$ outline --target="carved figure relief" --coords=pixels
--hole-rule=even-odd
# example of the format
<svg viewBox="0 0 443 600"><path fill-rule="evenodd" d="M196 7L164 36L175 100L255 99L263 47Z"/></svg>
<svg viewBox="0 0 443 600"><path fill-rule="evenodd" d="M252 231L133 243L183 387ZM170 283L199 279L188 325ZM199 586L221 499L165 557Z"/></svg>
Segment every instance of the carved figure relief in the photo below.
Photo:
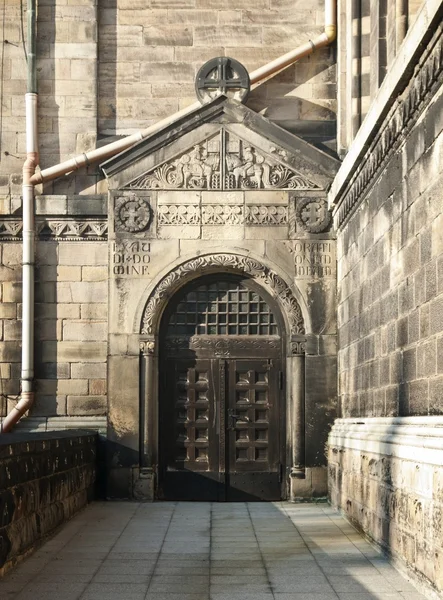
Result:
<svg viewBox="0 0 443 600"><path fill-rule="evenodd" d="M331 222L331 216L325 199L313 198L307 198L302 200L298 200L295 213L297 222L302 229L311 233L319 233L325 231Z"/></svg>
<svg viewBox="0 0 443 600"><path fill-rule="evenodd" d="M127 187L133 189L220 189L220 138L211 138L200 144L195 145L192 149L184 153L176 159L170 162L162 164L151 172L143 175L130 183Z"/></svg>
<svg viewBox="0 0 443 600"><path fill-rule="evenodd" d="M116 199L115 217L116 227L116 231L125 231L135 233L145 230L149 225L152 218L152 210L147 198L142 198L134 196L126 197Z"/></svg>
<svg viewBox="0 0 443 600"><path fill-rule="evenodd" d="M141 329L142 334L153 335L160 308L164 299L171 296L180 286L187 276L194 276L197 271L201 275L208 271L212 271L217 268L227 269L247 274L267 286L283 307L286 312L290 325L290 331L291 335L305 334L303 318L300 307L291 290L283 279L264 265L254 259L233 254L212 254L198 257L180 265L161 280L152 293L148 300L143 313Z"/></svg>
<svg viewBox="0 0 443 600"><path fill-rule="evenodd" d="M262 189L318 190L322 188L302 174L296 171L282 161L288 161L287 151L271 148L272 154L266 155L243 140L222 129L218 135L195 145L175 159L163 164L135 179L126 186L127 189L205 189L209 190Z"/></svg>

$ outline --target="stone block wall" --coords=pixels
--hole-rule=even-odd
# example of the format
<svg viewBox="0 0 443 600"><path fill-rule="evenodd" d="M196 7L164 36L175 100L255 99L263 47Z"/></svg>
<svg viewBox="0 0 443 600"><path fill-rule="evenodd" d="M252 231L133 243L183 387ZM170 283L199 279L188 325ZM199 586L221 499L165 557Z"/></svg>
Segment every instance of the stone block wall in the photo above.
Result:
<svg viewBox="0 0 443 600"><path fill-rule="evenodd" d="M369 116L336 178L330 198L334 204L334 217L337 230L339 361L339 413L342 418L336 421L329 437L329 490L332 504L345 512L349 519L402 564L411 568L422 583L427 585L426 598L440 597L443 589L441 519L441 432L443 408L443 247L442 243L443 123L443 92L440 85L443 68L442 5L435 3L417 17L417 29L412 29L399 55L404 71L390 70L370 110Z"/></svg>
<svg viewBox="0 0 443 600"><path fill-rule="evenodd" d="M443 346L443 258L442 215L443 147L442 120L443 94L441 88L429 100L425 111L416 103L415 123L399 134L396 143L383 148L388 156L349 217L340 227L338 242L338 272L339 292L338 313L340 332L340 387L341 413L344 417L442 414L443 363L440 358ZM400 100L401 107L393 111L389 119L400 119L409 106L412 118L411 96L420 84L417 75ZM427 61L433 61L441 41L440 37Z"/></svg>
<svg viewBox="0 0 443 600"><path fill-rule="evenodd" d="M324 1L316 0L308 5L302 2L288 2L284 0L243 0L221 4L212 0L157 0L148 7L136 1L107 0L100 13L99 36L99 133L104 134L125 133L142 128L194 102L196 98L194 87L195 75L204 62L216 56L229 56L240 61L251 71L321 33L324 23ZM263 111L269 118L284 122L335 120L335 69L332 51L326 50L313 55L255 90L251 95L248 106Z"/></svg>
<svg viewBox="0 0 443 600"><path fill-rule="evenodd" d="M123 135L142 129L196 101L194 82L197 70L208 59L222 55L232 56L253 70L321 33L324 25L324 1L315 0L309 4L279 0L243 0L226 4L205 0L157 0L147 4L132 0L106 0L98 5L92 0L78 0L78 4L57 0L44 0L38 11L38 46L37 51L39 147L41 168L45 168L96 147L112 136ZM322 49L252 91L248 104L273 120L309 139L334 146L335 133L335 54L333 49ZM11 195L20 195L21 175L25 154L25 121L26 63L23 38L26 34L26 10L21 23L20 3L16 0L7 0L5 7L5 43L2 48L3 93L0 132L0 198L9 201ZM86 170L46 184L37 191L46 194L94 194L106 192L103 179L93 164Z"/></svg>
<svg viewBox="0 0 443 600"><path fill-rule="evenodd" d="M96 476L97 438L96 433L71 431L66 433L28 434L4 434L0 438L0 577L32 551L42 539L86 505L94 496L94 485Z"/></svg>
<svg viewBox="0 0 443 600"><path fill-rule="evenodd" d="M80 423L84 418L100 418L106 414L107 401L106 364L107 357L108 303L108 256L106 210L106 200L99 197L81 197L52 196L37 199L37 226L40 231L36 254L35 317L35 362L36 396L34 405L30 414L33 425L43 425L53 417L77 417ZM21 344L21 271L22 253L20 217L1 221L0 246L2 285L0 358L1 380L1 418L14 407L20 392Z"/></svg>
<svg viewBox="0 0 443 600"><path fill-rule="evenodd" d="M354 525L365 533L395 559L398 566L414 574L427 598L440 598L443 591L443 548L442 525L443 497L443 447L441 437L442 418L431 418L353 419L340 419L336 421L329 439L329 491L331 502L340 508Z"/></svg>

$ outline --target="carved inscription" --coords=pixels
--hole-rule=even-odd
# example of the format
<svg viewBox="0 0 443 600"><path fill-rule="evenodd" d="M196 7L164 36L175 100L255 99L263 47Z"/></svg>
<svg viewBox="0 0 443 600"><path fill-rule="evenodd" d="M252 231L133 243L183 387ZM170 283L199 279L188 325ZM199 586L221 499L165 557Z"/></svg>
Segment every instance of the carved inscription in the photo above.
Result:
<svg viewBox="0 0 443 600"><path fill-rule="evenodd" d="M301 277L331 277L335 275L335 260L332 242L325 240L323 241L312 241L306 242L302 241L290 242L285 243L289 250L293 255L294 259L296 276Z"/></svg>
<svg viewBox="0 0 443 600"><path fill-rule="evenodd" d="M113 274L118 277L131 276L148 276L150 263L150 243L142 241L122 241L120 242L114 242L112 246L112 264Z"/></svg>

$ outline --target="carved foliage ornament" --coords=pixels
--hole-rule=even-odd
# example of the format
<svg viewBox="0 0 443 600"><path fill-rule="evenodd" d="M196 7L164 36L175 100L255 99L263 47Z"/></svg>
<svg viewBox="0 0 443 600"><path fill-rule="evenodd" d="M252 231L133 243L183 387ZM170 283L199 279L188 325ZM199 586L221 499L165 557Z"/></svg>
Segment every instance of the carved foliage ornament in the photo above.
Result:
<svg viewBox="0 0 443 600"><path fill-rule="evenodd" d="M321 188L300 172L295 171L287 164L288 158L286 151L271 148L272 156L264 153L243 140L236 137L222 129L219 134L200 143L183 153L177 158L161 165L137 178L127 185L126 189L205 189L209 190L262 189L319 190Z"/></svg>
<svg viewBox="0 0 443 600"><path fill-rule="evenodd" d="M125 197L116 199L115 217L116 227L116 231L125 231L133 233L139 232L145 230L148 226L152 218L152 210L147 198L142 198L135 196Z"/></svg>
<svg viewBox="0 0 443 600"><path fill-rule="evenodd" d="M164 299L174 293L188 276L192 277L197 273L202 274L215 268L228 269L247 274L267 286L278 299L285 310L290 324L290 334L295 335L305 333L303 319L300 307L292 292L282 278L259 262L251 258L232 254L213 254L199 257L182 264L167 275L157 286L151 295L145 307L142 319L141 334L153 335L159 311Z"/></svg>
<svg viewBox="0 0 443 600"><path fill-rule="evenodd" d="M196 204L159 204L158 209L158 225L165 225L268 225L284 225L288 223L288 211L287 206L277 205L263 205L215 204L205 204L201 206Z"/></svg>

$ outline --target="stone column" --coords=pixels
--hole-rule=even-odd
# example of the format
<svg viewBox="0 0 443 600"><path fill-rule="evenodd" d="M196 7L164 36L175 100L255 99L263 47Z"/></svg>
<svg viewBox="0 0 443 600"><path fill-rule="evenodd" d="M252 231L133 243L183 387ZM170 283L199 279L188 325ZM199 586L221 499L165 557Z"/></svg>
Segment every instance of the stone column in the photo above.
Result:
<svg viewBox="0 0 443 600"><path fill-rule="evenodd" d="M292 421L290 429L291 433L291 444L292 452L290 470L290 479L304 479L305 475L305 373L305 341L291 341L291 347L292 354L289 359L291 376L291 383L292 411ZM291 490L294 486L291 481Z"/></svg>
<svg viewBox="0 0 443 600"><path fill-rule="evenodd" d="M141 438L140 443L140 470L138 476L134 481L133 493L135 498L142 500L154 500L154 481L157 462L157 447L158 443L157 420L157 381L155 376L158 365L155 340L151 338L140 342L140 372L141 376L140 385L140 398L141 402L140 421Z"/></svg>

